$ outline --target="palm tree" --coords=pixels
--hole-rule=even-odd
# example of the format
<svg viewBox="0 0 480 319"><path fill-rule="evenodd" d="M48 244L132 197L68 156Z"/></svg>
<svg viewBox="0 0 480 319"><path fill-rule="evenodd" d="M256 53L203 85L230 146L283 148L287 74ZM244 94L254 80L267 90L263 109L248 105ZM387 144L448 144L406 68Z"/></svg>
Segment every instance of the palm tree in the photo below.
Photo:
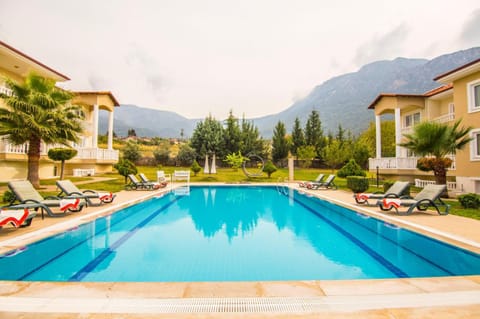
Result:
<svg viewBox="0 0 480 319"><path fill-rule="evenodd" d="M6 79L6 84L13 92L12 96L1 95L7 107L0 109L0 136L5 136L8 141L16 145L28 143L28 167L27 178L35 187L39 188L39 164L41 152L41 142L48 144L62 144L66 145L70 142L78 142L77 134L82 132L82 122L84 115L81 107L69 104L74 94L56 87L54 80L45 78L32 73L28 75L23 84L18 84L10 79Z"/></svg>
<svg viewBox="0 0 480 319"><path fill-rule="evenodd" d="M415 126L412 134L405 134L404 136L407 140L399 145L408 149L422 157L417 162L417 168L424 171L433 171L437 184L446 184L446 179L447 169L451 166L452 161L447 155L454 155L456 151L461 149L472 140L469 136L470 128L459 127L461 121L457 121L452 125L443 124L432 122L423 122Z"/></svg>

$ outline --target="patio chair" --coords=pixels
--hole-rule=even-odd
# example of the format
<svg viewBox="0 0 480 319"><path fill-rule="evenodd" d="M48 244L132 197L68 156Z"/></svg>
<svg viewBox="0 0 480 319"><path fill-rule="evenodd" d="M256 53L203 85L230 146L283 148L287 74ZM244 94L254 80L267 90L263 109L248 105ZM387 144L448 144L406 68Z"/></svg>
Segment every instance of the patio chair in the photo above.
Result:
<svg viewBox="0 0 480 319"><path fill-rule="evenodd" d="M424 211L431 207L435 208L435 209L439 215L446 215L449 213L450 205L445 204L440 197L447 189L446 185L438 185L428 184L413 198L386 198L377 201L377 206L379 206L382 211L388 211L395 208L396 213L402 215L408 215L412 213L414 209ZM399 212L399 207L408 207L407 212ZM444 212L440 211L440 207L444 207Z"/></svg>
<svg viewBox="0 0 480 319"><path fill-rule="evenodd" d="M305 181L303 181L299 182L299 187L307 187L309 183L319 183L323 182L324 178L325 178L325 174L319 174L316 178L315 180Z"/></svg>
<svg viewBox="0 0 480 319"><path fill-rule="evenodd" d="M332 174L327 177L327 179L323 182L318 183L312 182L307 185L308 190L309 189L313 189L315 190L324 188L325 189L331 189L335 188L336 189L338 188L336 184L334 182L335 177L336 179L336 175Z"/></svg>
<svg viewBox="0 0 480 319"><path fill-rule="evenodd" d="M8 206L0 208L0 228L10 223L10 224L16 228L30 226L33 218L37 215L35 211L31 211L27 208L19 206Z"/></svg>
<svg viewBox="0 0 480 319"><path fill-rule="evenodd" d="M150 182L144 183L146 182L141 181L140 182L134 174L130 174L126 177L128 177L129 182L125 187L126 190L151 190L155 189L155 187L154 183Z"/></svg>
<svg viewBox="0 0 480 319"><path fill-rule="evenodd" d="M160 183L164 183L164 182L168 184L168 183L171 179L171 175L169 174L164 174L166 173L162 170L158 170L160 171L157 171L157 182Z"/></svg>
<svg viewBox="0 0 480 319"><path fill-rule="evenodd" d="M78 197L66 197L62 198L55 196L42 197L29 181L12 181L8 182L8 187L14 193L14 198L10 204L14 204L17 200L20 204L14 206L18 207L22 204L24 208L29 208L37 210L41 209L43 220L45 211L50 217L60 217L65 215L67 211L74 212L78 212L82 210L86 203L85 201ZM58 207L61 212L53 212L52 207Z"/></svg>
<svg viewBox="0 0 480 319"><path fill-rule="evenodd" d="M105 203L111 203L115 199L116 195L109 192L99 192L92 190L85 190L81 191L74 183L69 180L60 180L56 182L57 187L62 191L58 195L60 198L62 195L66 196L75 197L75 196L83 198L86 202L86 206L99 206ZM92 200L94 199L98 199L98 202Z"/></svg>
<svg viewBox="0 0 480 319"><path fill-rule="evenodd" d="M165 187L167 184L166 180L161 182L157 182L151 181L146 177L144 173L140 173L139 176L142 182L146 184L153 184L153 187L156 189Z"/></svg>
<svg viewBox="0 0 480 319"><path fill-rule="evenodd" d="M409 186L409 182L400 181L396 181L385 193L380 192L370 193L358 193L354 194L354 198L357 204L365 204L369 205L368 199L375 199L377 200L385 198L400 198Z"/></svg>

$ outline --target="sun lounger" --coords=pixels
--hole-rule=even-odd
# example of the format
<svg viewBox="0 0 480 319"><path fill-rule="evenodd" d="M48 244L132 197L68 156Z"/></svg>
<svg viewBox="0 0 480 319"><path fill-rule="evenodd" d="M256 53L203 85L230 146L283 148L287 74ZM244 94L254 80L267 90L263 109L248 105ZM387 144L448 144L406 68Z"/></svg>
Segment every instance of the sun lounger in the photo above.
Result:
<svg viewBox="0 0 480 319"><path fill-rule="evenodd" d="M37 215L35 211L31 211L27 208L19 206L8 206L0 208L0 228L8 224L10 224L16 228L30 226L33 218Z"/></svg>
<svg viewBox="0 0 480 319"><path fill-rule="evenodd" d="M308 184L313 183L319 183L323 182L325 175L323 174L319 174L315 180L307 181L303 181L299 182L299 187L308 187Z"/></svg>
<svg viewBox="0 0 480 319"><path fill-rule="evenodd" d="M325 189L330 189L334 188L337 189L337 187L334 182L336 175L332 174L327 177L327 179L323 182L318 183L312 182L307 185L308 190L309 189L313 189L315 190L324 188Z"/></svg>
<svg viewBox="0 0 480 319"><path fill-rule="evenodd" d="M447 189L446 185L435 185L429 184L413 198L386 198L377 201L377 206L379 206L381 210L386 211L393 209L395 209L396 213L402 215L408 215L412 213L414 209L424 211L431 207L435 208L435 209L439 215L447 215L451 206L446 204L439 198ZM408 207L407 212L399 212L399 207ZM439 209L442 207L445 208L443 212Z"/></svg>
<svg viewBox="0 0 480 319"><path fill-rule="evenodd" d="M373 193L358 193L354 194L355 201L359 204L365 204L369 205L368 199L375 199L377 200L385 198L400 198L407 189L409 185L409 182L397 181L384 193L379 192Z"/></svg>
<svg viewBox="0 0 480 319"><path fill-rule="evenodd" d="M148 182L146 183L142 181L139 181L134 174L130 174L126 177L128 177L129 182L125 187L126 190L152 190L160 188L158 183Z"/></svg>
<svg viewBox="0 0 480 319"><path fill-rule="evenodd" d="M167 184L166 180L165 180L161 182L155 182L151 181L146 177L144 173L140 173L139 176L141 180L142 183L149 184L153 184L153 187L156 189L165 187Z"/></svg>
<svg viewBox="0 0 480 319"><path fill-rule="evenodd" d="M62 195L72 197L80 197L86 200L87 206L99 206L105 203L110 203L114 200L116 195L109 192L99 192L92 190L85 190L81 191L78 187L69 180L60 180L56 182L57 187L61 190L58 196L61 197ZM94 199L98 199L98 201L93 201Z"/></svg>
<svg viewBox="0 0 480 319"><path fill-rule="evenodd" d="M74 212L78 212L82 210L86 203L85 201L78 197L66 197L62 198L55 196L49 196L45 198L42 197L29 181L12 181L8 182L8 188L12 191L15 197L10 204L14 204L17 200L20 204L15 206L23 205L24 208L29 208L37 210L41 208L42 214L42 220L44 217L44 211L51 217L57 217L64 216L67 211ZM52 207L58 207L61 212L53 212Z"/></svg>

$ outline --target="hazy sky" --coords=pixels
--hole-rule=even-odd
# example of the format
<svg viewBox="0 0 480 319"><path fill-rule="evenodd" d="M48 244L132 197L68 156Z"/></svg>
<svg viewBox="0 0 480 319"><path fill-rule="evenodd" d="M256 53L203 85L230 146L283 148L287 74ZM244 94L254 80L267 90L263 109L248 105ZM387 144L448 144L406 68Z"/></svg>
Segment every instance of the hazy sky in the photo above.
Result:
<svg viewBox="0 0 480 319"><path fill-rule="evenodd" d="M74 90L110 90L121 103L174 111L189 118L203 118L210 113L218 119L225 117L232 108L235 115L250 118L279 112L287 108L295 101L307 95L314 87L335 76L358 70L360 66L373 61L398 57L431 58L447 53L480 45L480 3L476 0L441 1L437 0L370 1L346 0L327 1L321 0L209 0L169 1L123 0L0 0L0 39L12 46L71 78L64 87Z"/></svg>

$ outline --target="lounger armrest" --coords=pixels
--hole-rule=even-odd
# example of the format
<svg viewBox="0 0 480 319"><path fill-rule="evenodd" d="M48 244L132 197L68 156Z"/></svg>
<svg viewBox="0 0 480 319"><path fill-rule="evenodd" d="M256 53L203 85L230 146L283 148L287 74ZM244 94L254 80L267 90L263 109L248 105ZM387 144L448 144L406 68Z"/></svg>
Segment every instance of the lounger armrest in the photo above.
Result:
<svg viewBox="0 0 480 319"><path fill-rule="evenodd" d="M40 204L42 203L36 200L30 199L26 199L28 200L21 201L20 204L24 204L33 203Z"/></svg>
<svg viewBox="0 0 480 319"><path fill-rule="evenodd" d="M68 197L77 196L77 197L79 196L83 196L84 194L80 192L73 192L69 193L66 197L65 195L64 198Z"/></svg>
<svg viewBox="0 0 480 319"><path fill-rule="evenodd" d="M400 197L396 194L392 193L388 193L383 196L386 198L398 198Z"/></svg>
<svg viewBox="0 0 480 319"><path fill-rule="evenodd" d="M55 196L48 196L43 199L48 200L52 200L50 199L58 200L62 199L61 197ZM68 198L69 197L65 197L63 198Z"/></svg>
<svg viewBox="0 0 480 319"><path fill-rule="evenodd" d="M96 194L97 192L98 191L91 190L87 189L89 190L83 190L82 193L85 194L89 193L92 194Z"/></svg>

